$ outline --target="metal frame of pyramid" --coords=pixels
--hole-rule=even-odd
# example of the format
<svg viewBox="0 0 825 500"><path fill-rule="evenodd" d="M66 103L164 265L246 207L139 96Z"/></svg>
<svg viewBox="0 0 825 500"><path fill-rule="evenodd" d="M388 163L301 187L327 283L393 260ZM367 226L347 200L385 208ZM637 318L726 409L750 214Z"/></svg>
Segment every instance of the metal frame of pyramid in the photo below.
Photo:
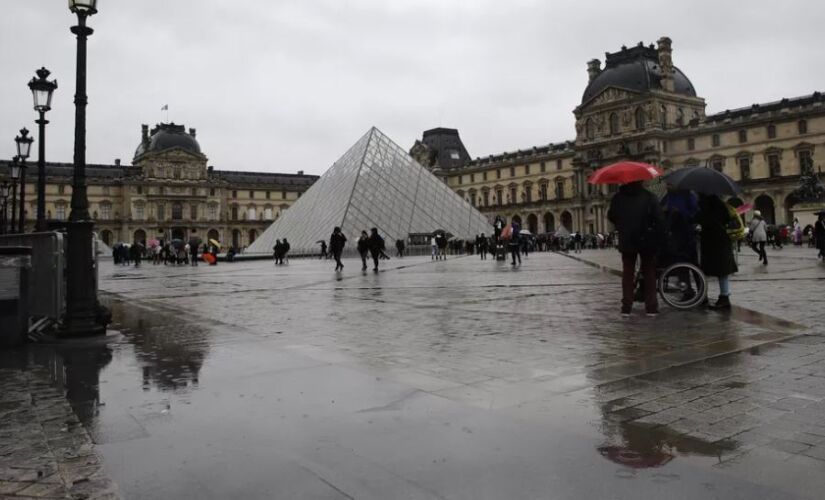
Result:
<svg viewBox="0 0 825 500"><path fill-rule="evenodd" d="M409 234L429 233L441 229L461 239L471 239L481 233L491 233L492 227L487 218L430 172L418 163L405 151L377 129L373 127L352 146L339 160L263 233L246 250L245 254L271 254L276 239L288 238L292 254L318 254L320 240L328 241L334 227L339 225L348 239L347 250L353 251L361 231L376 227L390 248L396 239L402 238L406 241Z"/></svg>

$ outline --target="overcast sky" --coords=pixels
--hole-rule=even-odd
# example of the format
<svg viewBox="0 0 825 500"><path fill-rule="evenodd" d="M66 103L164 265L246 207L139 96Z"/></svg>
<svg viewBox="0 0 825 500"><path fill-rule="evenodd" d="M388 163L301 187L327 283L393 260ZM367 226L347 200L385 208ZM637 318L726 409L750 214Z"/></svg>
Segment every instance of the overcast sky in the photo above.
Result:
<svg viewBox="0 0 825 500"><path fill-rule="evenodd" d="M458 128L472 157L575 138L573 112L587 83L586 61L643 40L648 45L664 35L672 37L674 64L686 73L711 112L825 90L825 3L818 0L711 0L671 1L407 0L99 0L100 12L89 20L95 31L89 42L87 162L110 163L117 157L129 164L140 139L140 124L166 121L161 106L169 104L169 120L197 128L202 150L217 169L322 173L373 124L407 150L425 129L441 126ZM51 69L59 84L49 118L47 158L51 161L72 162L75 39L68 29L75 21L64 0L3 1L0 29L0 158L14 155L13 139L20 127L36 128L27 82L41 65Z"/></svg>

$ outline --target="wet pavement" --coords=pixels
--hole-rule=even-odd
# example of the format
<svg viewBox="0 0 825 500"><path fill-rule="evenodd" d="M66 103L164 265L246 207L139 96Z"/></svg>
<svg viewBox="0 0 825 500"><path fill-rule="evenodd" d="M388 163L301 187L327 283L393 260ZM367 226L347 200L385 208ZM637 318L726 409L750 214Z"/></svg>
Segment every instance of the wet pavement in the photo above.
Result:
<svg viewBox="0 0 825 500"><path fill-rule="evenodd" d="M392 259L380 273L361 273L359 261L345 259L345 272L335 275L332 261L295 260L283 267L264 260L195 267L117 267L104 262L100 285L116 319L108 340L85 345L83 362L70 358L77 350L33 345L24 356L32 372L58 364L85 367L67 372L68 399L124 498L436 498L443 499L578 498L819 498L825 486L825 333L822 325L824 266L809 258L774 258L766 271L742 255L742 271L733 285L737 309L731 313L664 310L656 319L638 313L625 321L618 316L619 278L608 271L619 260L613 251L589 251L572 257L555 254L531 254L520 268L467 256L434 263L428 258Z"/></svg>

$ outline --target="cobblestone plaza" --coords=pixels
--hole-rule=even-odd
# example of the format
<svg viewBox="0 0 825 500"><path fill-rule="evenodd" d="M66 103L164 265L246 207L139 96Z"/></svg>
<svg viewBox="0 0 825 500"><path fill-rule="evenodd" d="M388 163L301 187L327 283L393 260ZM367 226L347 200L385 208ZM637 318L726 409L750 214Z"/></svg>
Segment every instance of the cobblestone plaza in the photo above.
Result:
<svg viewBox="0 0 825 500"><path fill-rule="evenodd" d="M570 254L531 254L519 268L470 256L438 261L410 257L387 261L380 273L332 272L332 261L294 260L277 268L269 261L223 263L216 267L102 266L101 287L115 314L114 332L103 342L31 346L25 356L4 355L0 371L0 497L87 495L91 498L342 498L508 499L513 498L819 498L825 483L825 329L822 325L822 287L825 269L808 251L792 248L772 253L770 268L759 266L750 251L740 254L741 271L733 283L733 312L663 310L657 319L637 313L625 321L618 316L618 255L610 250ZM65 390L70 408L59 395Z"/></svg>

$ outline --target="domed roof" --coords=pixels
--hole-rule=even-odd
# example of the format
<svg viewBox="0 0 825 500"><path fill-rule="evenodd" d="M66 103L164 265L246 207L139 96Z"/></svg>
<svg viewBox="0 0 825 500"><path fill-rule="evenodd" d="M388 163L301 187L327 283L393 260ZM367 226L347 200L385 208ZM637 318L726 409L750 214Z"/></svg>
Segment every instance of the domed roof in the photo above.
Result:
<svg viewBox="0 0 825 500"><path fill-rule="evenodd" d="M582 99L583 105L598 95L607 88L614 87L643 92L653 89L661 89L661 82L662 74L656 49L652 47L637 46L629 49L624 48L619 52L606 55L606 62L605 67L587 87L584 92ZM674 93L696 97L695 89L686 75L674 66L673 71Z"/></svg>
<svg viewBox="0 0 825 500"><path fill-rule="evenodd" d="M137 148L135 154L136 158L149 152L159 152L177 147L201 156L202 154L200 147L195 137L195 132L193 128L187 133L184 125L177 125L173 123L167 124L161 123L156 126L147 137L144 137L141 143Z"/></svg>

